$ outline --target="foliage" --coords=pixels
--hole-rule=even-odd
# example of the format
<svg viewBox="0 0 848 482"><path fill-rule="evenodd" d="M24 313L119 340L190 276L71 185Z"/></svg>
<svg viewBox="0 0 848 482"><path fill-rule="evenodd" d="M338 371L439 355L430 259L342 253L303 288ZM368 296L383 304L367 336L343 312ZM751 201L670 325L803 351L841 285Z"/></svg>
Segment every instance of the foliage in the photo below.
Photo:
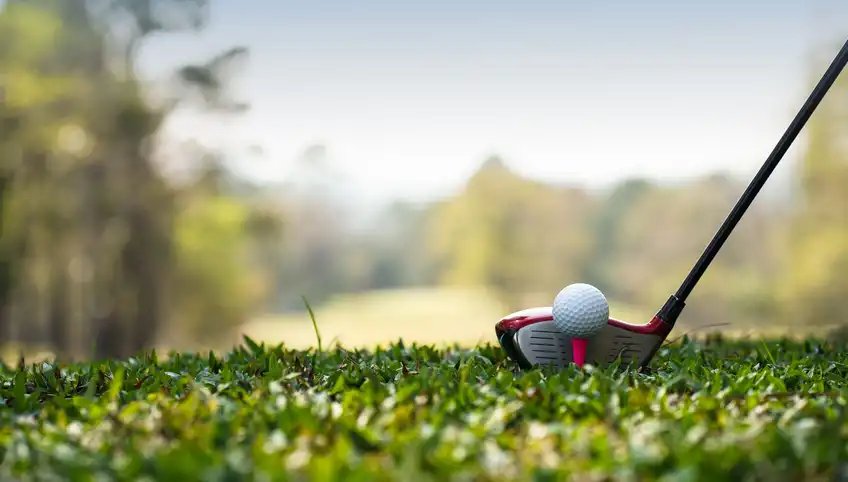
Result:
<svg viewBox="0 0 848 482"><path fill-rule="evenodd" d="M245 226L248 221L248 208L234 200L219 196L213 197L206 196L201 199L193 199L179 211L175 224L175 242L177 263L176 278L173 284L176 294L175 311L177 319L172 334L177 334L182 330L182 339L194 338L202 342L213 341L219 330L237 326L256 303L254 297L257 293L251 283L250 265L242 259L249 241Z"/></svg>
<svg viewBox="0 0 848 482"><path fill-rule="evenodd" d="M848 139L848 77L842 74L809 122L807 147L798 169L801 190L799 202L793 213L786 256L783 265L779 296L788 317L795 322L811 323L848 323L848 317L842 306L848 294L848 189Z"/></svg>
<svg viewBox="0 0 848 482"><path fill-rule="evenodd" d="M3 479L128 480L146 476L154 480L540 480L716 480L761 481L832 480L848 454L846 347L814 340L800 341L702 343L689 340L660 350L650 373L619 369L516 372L499 349L487 345L471 350L394 345L384 350L304 352L261 346L246 338L246 345L224 356L172 353L166 360L151 352L128 360L64 366L49 363L2 369L0 422L1 475Z"/></svg>
<svg viewBox="0 0 848 482"><path fill-rule="evenodd" d="M592 207L587 194L578 190L563 189L520 177L509 170L500 158L494 157L486 161L479 171L468 181L465 191L439 206L433 218L431 251L436 262L440 267L443 282L450 284L481 285L492 289L508 309L515 310L537 301L525 297L548 291L565 280L579 278L585 268L590 240L587 221L592 216Z"/></svg>
<svg viewBox="0 0 848 482"><path fill-rule="evenodd" d="M238 114L248 106L233 99L229 81L248 55L245 47L233 47L207 61L200 60L177 70L174 85L154 85L164 102L153 102L144 81L134 72L138 47L152 34L200 29L205 23L207 0L109 0L95 3L85 0L10 0L0 6L0 77L3 99L0 105L0 173L3 242L0 260L3 276L0 312L0 338L38 344L47 343L63 355L80 359L90 351L89 339L95 339L100 355L123 356L155 343L162 332L212 335L220 328L241 323L251 314L253 285L261 284L247 270L255 264L242 262L252 242L267 242L274 232L273 210L254 209L253 203L222 193L204 191L207 178L191 179L189 187L176 184L159 169L170 160L154 156L166 118L182 107L193 104L201 114ZM205 153L198 158L180 159L180 164L207 170ZM188 196L190 211L182 214L179 201ZM210 313L216 313L215 326L203 326Z"/></svg>

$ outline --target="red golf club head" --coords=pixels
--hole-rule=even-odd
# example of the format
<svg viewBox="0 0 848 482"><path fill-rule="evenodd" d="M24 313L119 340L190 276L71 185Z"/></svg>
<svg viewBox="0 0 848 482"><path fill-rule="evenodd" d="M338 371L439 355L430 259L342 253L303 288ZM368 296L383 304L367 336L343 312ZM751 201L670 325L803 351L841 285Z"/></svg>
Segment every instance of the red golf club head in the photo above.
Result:
<svg viewBox="0 0 848 482"><path fill-rule="evenodd" d="M496 324L495 329L498 340L507 355L525 369L541 365L553 365L558 368L564 368L573 362L571 339L554 326L551 307L539 307L524 310L514 313L502 319ZM611 318L601 331L589 341L585 359L587 363L600 367L605 367L620 358L623 364L634 362L640 366L647 365L673 328L656 315L648 324L632 324Z"/></svg>

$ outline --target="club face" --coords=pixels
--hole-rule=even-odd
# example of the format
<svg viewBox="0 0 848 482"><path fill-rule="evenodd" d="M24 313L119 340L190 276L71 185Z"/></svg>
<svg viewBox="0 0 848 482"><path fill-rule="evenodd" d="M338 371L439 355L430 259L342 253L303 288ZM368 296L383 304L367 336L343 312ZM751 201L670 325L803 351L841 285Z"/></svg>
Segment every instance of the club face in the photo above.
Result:
<svg viewBox="0 0 848 482"><path fill-rule="evenodd" d="M500 320L496 326L496 334L501 345L509 357L526 369L536 366L552 365L561 369L567 367L573 360L571 338L561 332L554 326L551 307L539 307L516 312ZM639 325L611 319L601 332L590 340L586 355L586 362L599 367L606 367L620 358L623 364L634 363L639 366L647 365L670 331L670 327L655 316L648 324Z"/></svg>

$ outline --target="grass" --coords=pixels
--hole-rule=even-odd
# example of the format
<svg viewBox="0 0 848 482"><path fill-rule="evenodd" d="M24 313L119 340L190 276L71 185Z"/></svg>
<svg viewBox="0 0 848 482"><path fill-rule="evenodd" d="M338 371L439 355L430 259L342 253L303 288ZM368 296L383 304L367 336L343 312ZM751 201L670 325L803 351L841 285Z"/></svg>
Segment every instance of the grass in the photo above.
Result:
<svg viewBox="0 0 848 482"><path fill-rule="evenodd" d="M517 371L497 347L486 345L470 349L395 344L385 350L293 350L246 341L226 356L174 353L161 359L153 352L128 360L65 366L46 364L0 368L0 455L0 480L202 480L209 481L346 480L353 481L640 480L689 481L707 480L766 481L833 480L848 454L848 422L846 418L848 346L818 341L684 341L661 350L646 373L615 366L605 370Z"/></svg>

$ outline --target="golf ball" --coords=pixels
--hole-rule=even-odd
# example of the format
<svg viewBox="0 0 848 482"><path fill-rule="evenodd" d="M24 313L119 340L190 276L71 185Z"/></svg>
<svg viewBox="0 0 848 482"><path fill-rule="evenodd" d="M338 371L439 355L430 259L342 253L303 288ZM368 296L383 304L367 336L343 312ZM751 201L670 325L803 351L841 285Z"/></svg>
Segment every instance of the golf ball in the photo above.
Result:
<svg viewBox="0 0 848 482"><path fill-rule="evenodd" d="M552 308L553 322L557 328L572 338L588 339L596 334L608 323L609 315L609 306L607 300L600 290L591 285L583 283L576 283L568 286L561 290L555 298Z"/></svg>

